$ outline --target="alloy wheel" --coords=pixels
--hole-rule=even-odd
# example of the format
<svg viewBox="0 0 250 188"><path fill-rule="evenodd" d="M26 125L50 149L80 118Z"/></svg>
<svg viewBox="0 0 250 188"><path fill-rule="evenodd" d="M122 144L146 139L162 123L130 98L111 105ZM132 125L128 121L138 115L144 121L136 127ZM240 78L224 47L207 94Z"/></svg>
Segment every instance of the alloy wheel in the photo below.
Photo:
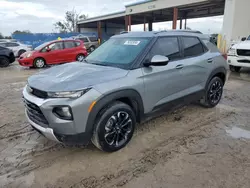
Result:
<svg viewBox="0 0 250 188"><path fill-rule="evenodd" d="M132 129L132 120L128 113L123 111L119 111L111 116L107 122L105 126L105 133L104 137L107 144L111 146L119 147L125 143L126 141L127 143L129 133L131 133Z"/></svg>
<svg viewBox="0 0 250 188"><path fill-rule="evenodd" d="M36 60L36 67L40 68L44 67L45 63L44 60L40 59Z"/></svg>
<svg viewBox="0 0 250 188"><path fill-rule="evenodd" d="M84 60L84 56L83 55L79 55L77 58L77 62L78 61L82 62Z"/></svg>
<svg viewBox="0 0 250 188"><path fill-rule="evenodd" d="M219 81L215 81L211 86L209 90L208 98L211 102L211 103L215 104L219 102L221 98L222 94L222 85Z"/></svg>

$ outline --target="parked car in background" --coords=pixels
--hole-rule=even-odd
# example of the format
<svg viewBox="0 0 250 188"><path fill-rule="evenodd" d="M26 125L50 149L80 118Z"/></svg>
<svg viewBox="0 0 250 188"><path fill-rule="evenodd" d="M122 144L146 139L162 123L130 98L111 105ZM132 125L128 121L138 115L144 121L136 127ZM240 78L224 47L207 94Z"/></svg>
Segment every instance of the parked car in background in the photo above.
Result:
<svg viewBox="0 0 250 188"><path fill-rule="evenodd" d="M15 57L13 51L7 48L0 46L0 67L7 67L9 64L14 62L15 61Z"/></svg>
<svg viewBox="0 0 250 188"><path fill-rule="evenodd" d="M98 48L85 59L83 63L74 63L51 68L30 77L23 91L27 119L36 130L48 138L58 142L85 144L91 140L99 149L109 152L114 152L126 146L131 139L137 123L155 116L156 112L160 113L170 108L185 105L193 101L198 101L204 106L208 108L214 107L220 102L222 95L227 73L227 62L214 44L210 42L208 37L198 33L168 31L164 32L130 32L112 37Z"/></svg>
<svg viewBox="0 0 250 188"><path fill-rule="evenodd" d="M246 67L250 68L250 36L248 37L244 37L241 42L238 43L233 45L229 50L227 56L227 61L229 65L231 71L239 72L240 71L242 67Z"/></svg>
<svg viewBox="0 0 250 188"><path fill-rule="evenodd" d="M22 54L27 51L31 51L33 49L31 45L27 45L17 42L0 42L0 46L1 46L11 49L14 53L15 57L19 57Z"/></svg>
<svg viewBox="0 0 250 188"><path fill-rule="evenodd" d="M67 63L75 61L83 61L84 59L87 55L88 54L84 45L82 41L70 39L71 40L58 40L50 42L45 43L35 48L34 51L26 52L19 57L18 61L21 66L33 67L40 68L44 67L46 65L52 65L56 64Z"/></svg>
<svg viewBox="0 0 250 188"><path fill-rule="evenodd" d="M83 41L85 46L86 47L88 52L90 53L92 52L99 46L98 39L97 37L92 37L77 35L79 36L74 37L75 39Z"/></svg>

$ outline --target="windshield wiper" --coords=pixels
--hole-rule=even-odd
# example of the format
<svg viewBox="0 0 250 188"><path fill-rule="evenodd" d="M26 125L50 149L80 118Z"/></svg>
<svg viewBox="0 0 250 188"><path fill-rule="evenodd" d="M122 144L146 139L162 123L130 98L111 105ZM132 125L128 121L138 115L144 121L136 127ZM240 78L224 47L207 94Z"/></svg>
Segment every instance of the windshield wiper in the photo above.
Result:
<svg viewBox="0 0 250 188"><path fill-rule="evenodd" d="M91 64L103 66L107 66L109 65L98 63L93 63Z"/></svg>

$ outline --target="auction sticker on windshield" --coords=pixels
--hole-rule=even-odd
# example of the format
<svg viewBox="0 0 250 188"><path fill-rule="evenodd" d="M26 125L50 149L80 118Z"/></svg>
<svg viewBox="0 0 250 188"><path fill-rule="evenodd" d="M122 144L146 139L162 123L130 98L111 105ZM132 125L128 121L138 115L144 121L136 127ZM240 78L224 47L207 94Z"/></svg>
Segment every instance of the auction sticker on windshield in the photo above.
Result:
<svg viewBox="0 0 250 188"><path fill-rule="evenodd" d="M136 46L140 44L140 41L125 41L124 45L131 45Z"/></svg>

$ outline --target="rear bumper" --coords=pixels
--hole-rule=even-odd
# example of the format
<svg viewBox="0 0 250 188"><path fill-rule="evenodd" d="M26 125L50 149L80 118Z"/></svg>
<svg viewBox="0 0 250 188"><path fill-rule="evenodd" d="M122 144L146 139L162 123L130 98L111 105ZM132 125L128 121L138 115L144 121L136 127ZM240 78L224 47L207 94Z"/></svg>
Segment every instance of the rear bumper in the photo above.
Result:
<svg viewBox="0 0 250 188"><path fill-rule="evenodd" d="M228 65L239 67L250 67L250 57L238 56L228 56L227 59Z"/></svg>
<svg viewBox="0 0 250 188"><path fill-rule="evenodd" d="M19 58L18 61L21 66L32 67L33 65L33 59L29 58L21 58L23 59Z"/></svg>

